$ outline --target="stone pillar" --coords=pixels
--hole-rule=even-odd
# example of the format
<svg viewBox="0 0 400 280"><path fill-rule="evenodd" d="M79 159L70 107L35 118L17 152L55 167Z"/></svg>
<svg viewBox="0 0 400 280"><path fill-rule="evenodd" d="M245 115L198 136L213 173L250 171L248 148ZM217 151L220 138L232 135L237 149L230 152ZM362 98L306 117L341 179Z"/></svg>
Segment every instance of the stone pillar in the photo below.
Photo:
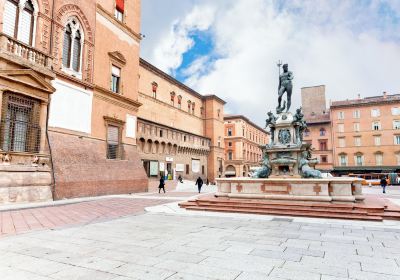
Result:
<svg viewBox="0 0 400 280"><path fill-rule="evenodd" d="M46 144L46 126L47 110L48 102L43 101L40 105L40 121L39 121L41 129L40 148L39 153L43 154L45 152Z"/></svg>

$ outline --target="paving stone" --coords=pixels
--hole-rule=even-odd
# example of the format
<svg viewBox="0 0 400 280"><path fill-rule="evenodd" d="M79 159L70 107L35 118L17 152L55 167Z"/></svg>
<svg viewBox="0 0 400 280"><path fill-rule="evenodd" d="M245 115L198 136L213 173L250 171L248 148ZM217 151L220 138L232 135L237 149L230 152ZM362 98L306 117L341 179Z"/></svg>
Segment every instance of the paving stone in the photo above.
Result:
<svg viewBox="0 0 400 280"><path fill-rule="evenodd" d="M347 269L344 267L340 267L329 265L324 264L326 263L315 264L317 263L302 263L286 261L282 268L285 269L300 271L305 272L303 271L319 274L324 274L333 276L338 277L346 277L348 276Z"/></svg>
<svg viewBox="0 0 400 280"><path fill-rule="evenodd" d="M323 257L325 253L324 251L312 250L303 249L299 248L291 247L287 247L284 252L286 253L293 254L297 254L305 256Z"/></svg>
<svg viewBox="0 0 400 280"><path fill-rule="evenodd" d="M200 263L201 265L211 267L221 268L231 270L235 270L251 272L259 272L269 274L274 267L272 264L268 264L268 262L263 260L259 261L249 258L226 259L210 257Z"/></svg>
<svg viewBox="0 0 400 280"><path fill-rule="evenodd" d="M57 279L62 280L67 279L72 280L104 280L115 279L118 275L110 273L95 270L79 267L71 267L71 268L60 271L49 276L53 279Z"/></svg>
<svg viewBox="0 0 400 280"><path fill-rule="evenodd" d="M349 278L353 279L362 280L398 280L400 276L396 275L392 275L377 273L372 272L368 272L352 269L350 269L348 270L349 274Z"/></svg>
<svg viewBox="0 0 400 280"><path fill-rule="evenodd" d="M195 264L191 264L178 262L170 260L156 265L157 268L171 269L179 273L192 274L199 276L211 278L216 279L224 279L229 280L234 279L240 274L240 270L218 268L210 266Z"/></svg>
<svg viewBox="0 0 400 280"><path fill-rule="evenodd" d="M296 261L300 261L302 255L296 253L273 251L267 250L255 249L250 253L251 255L260 256L268 258L285 260Z"/></svg>
<svg viewBox="0 0 400 280"><path fill-rule="evenodd" d="M175 252L169 252L165 254L158 257L158 258L160 261L167 260L173 260L185 263L199 263L208 257L199 255L185 253Z"/></svg>
<svg viewBox="0 0 400 280"><path fill-rule="evenodd" d="M295 270L286 269L280 268L274 268L272 272L271 271L270 276L275 277L286 279L297 280L320 280L321 276L320 274L313 273L301 271L301 274L299 271Z"/></svg>
<svg viewBox="0 0 400 280"><path fill-rule="evenodd" d="M111 273L124 276L129 277L136 279L144 279L142 280L152 279L156 280L161 279L165 279L175 274L177 270L169 269L164 269L156 267L136 265L134 264L126 264L109 271Z"/></svg>

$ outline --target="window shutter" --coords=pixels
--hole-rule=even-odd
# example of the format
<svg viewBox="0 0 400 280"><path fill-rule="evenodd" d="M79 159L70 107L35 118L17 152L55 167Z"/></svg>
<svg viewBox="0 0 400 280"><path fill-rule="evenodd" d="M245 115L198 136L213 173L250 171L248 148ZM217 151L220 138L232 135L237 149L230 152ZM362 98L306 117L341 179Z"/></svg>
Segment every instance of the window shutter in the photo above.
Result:
<svg viewBox="0 0 400 280"><path fill-rule="evenodd" d="M32 17L33 17L32 13L24 9L21 14L21 16L19 25L18 29L19 27L18 33L19 31L19 40L20 40L26 44L30 44L32 25Z"/></svg>
<svg viewBox="0 0 400 280"><path fill-rule="evenodd" d="M115 126L108 126L107 136L107 140L109 144L119 145L119 128Z"/></svg>
<svg viewBox="0 0 400 280"><path fill-rule="evenodd" d="M73 54L72 63L72 67L74 71L79 72L80 68L80 64L81 48L81 38L79 32L80 31L78 31L73 41Z"/></svg>
<svg viewBox="0 0 400 280"><path fill-rule="evenodd" d="M3 18L3 32L8 35L12 37L14 37L15 33L15 28L17 9L17 5L10 1L6 1L5 4Z"/></svg>
<svg viewBox="0 0 400 280"><path fill-rule="evenodd" d="M64 66L68 68L70 67L70 63L71 45L71 30L69 26L70 25L67 25L66 30L64 34L63 51L63 66Z"/></svg>
<svg viewBox="0 0 400 280"><path fill-rule="evenodd" d="M116 9L122 13L124 13L124 0L116 0Z"/></svg>

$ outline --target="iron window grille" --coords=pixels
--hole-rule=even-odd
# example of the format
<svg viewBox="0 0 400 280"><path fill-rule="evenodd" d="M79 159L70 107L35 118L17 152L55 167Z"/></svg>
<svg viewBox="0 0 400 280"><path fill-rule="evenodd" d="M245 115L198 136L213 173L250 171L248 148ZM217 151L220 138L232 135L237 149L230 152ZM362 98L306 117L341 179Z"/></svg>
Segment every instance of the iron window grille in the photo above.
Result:
<svg viewBox="0 0 400 280"><path fill-rule="evenodd" d="M121 128L118 126L112 125L108 125L107 128L107 159L123 159L123 147L121 141Z"/></svg>
<svg viewBox="0 0 400 280"><path fill-rule="evenodd" d="M40 101L27 97L22 96L18 94L10 93L5 92L3 96L2 107L2 116L0 130L1 149L4 151L13 152L20 152L39 153L40 149L41 128L39 124L40 114Z"/></svg>

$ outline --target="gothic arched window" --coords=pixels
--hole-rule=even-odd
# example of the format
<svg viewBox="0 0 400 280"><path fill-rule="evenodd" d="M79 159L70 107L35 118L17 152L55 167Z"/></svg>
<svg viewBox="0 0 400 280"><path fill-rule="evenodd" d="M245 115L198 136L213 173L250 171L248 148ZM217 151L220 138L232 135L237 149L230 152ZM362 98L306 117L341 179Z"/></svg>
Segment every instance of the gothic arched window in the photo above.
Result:
<svg viewBox="0 0 400 280"><path fill-rule="evenodd" d="M68 20L64 31L63 48L62 61L63 70L66 72L79 78L81 78L81 66L83 42L83 32L80 24L77 19L73 18Z"/></svg>

